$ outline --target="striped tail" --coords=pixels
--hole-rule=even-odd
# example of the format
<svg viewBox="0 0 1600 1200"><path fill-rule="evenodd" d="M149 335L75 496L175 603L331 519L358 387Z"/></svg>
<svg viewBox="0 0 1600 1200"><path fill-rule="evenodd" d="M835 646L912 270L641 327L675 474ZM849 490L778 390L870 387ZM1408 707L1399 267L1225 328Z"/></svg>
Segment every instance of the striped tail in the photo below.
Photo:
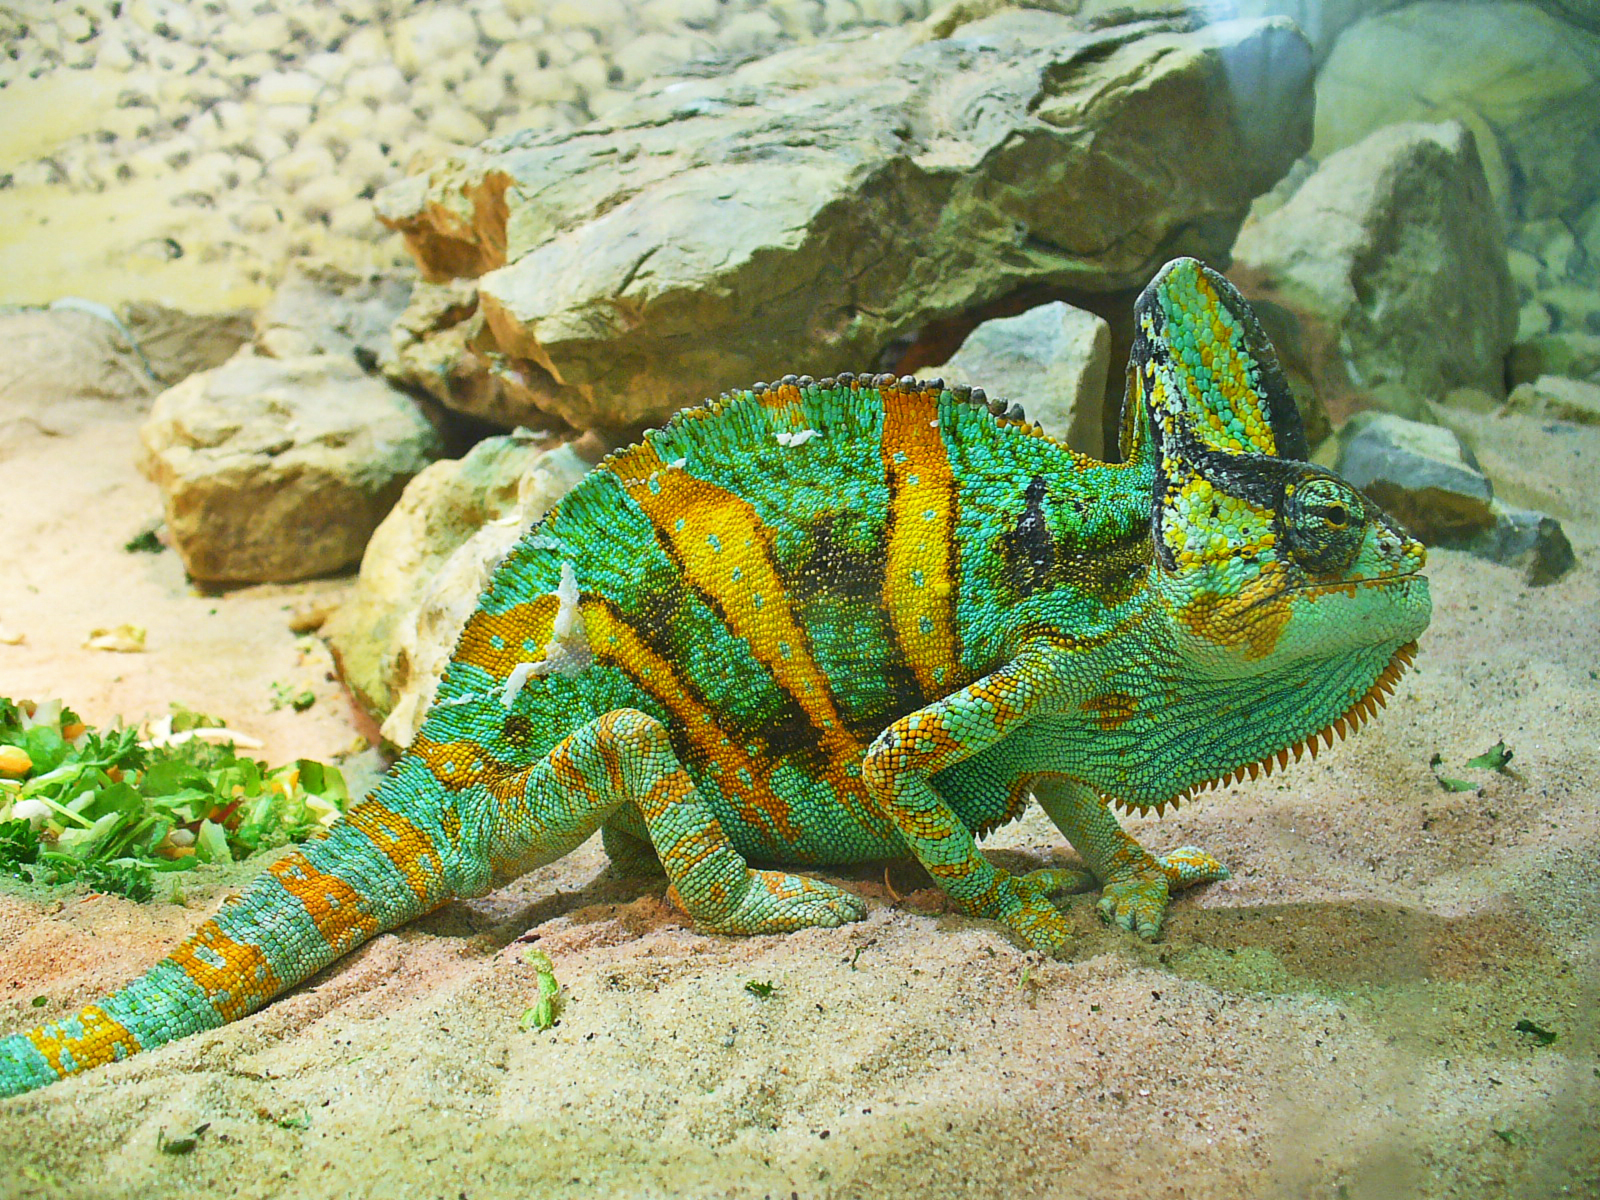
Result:
<svg viewBox="0 0 1600 1200"><path fill-rule="evenodd" d="M108 998L85 1007L74 1016L0 1041L0 1097L20 1094L73 1074L237 1019L257 1009L380 932L393 929L452 898L441 846L449 845L435 820L428 832L375 797L356 807L324 837L280 859L163 961ZM412 790L395 786L404 772L392 773L380 795ZM404 806L414 810L434 807L414 801Z"/></svg>

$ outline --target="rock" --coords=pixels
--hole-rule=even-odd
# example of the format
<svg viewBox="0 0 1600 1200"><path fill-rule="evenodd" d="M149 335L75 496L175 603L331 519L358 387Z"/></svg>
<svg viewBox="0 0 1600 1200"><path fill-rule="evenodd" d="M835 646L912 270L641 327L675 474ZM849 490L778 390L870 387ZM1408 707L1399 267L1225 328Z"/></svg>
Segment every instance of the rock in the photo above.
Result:
<svg viewBox="0 0 1600 1200"><path fill-rule="evenodd" d="M173 308L156 301L140 300L121 304L119 314L126 329L132 334L150 369L162 385L170 386L199 371L211 369L227 361L251 337L254 314L248 310L236 310L217 313L195 313Z"/></svg>
<svg viewBox="0 0 1600 1200"><path fill-rule="evenodd" d="M384 721L384 735L396 745L408 745L465 619L493 569L525 529L580 479L599 455L593 446L544 448L542 439L522 431L484 440L461 459L433 463L408 485L401 499L373 535L363 556L357 592L323 628L346 682L363 708Z"/></svg>
<svg viewBox="0 0 1600 1200"><path fill-rule="evenodd" d="M1462 541L1493 529L1492 486L1472 455L1450 429L1408 420L1388 413L1366 412L1353 417L1342 432L1337 471L1396 517L1414 535L1430 545Z"/></svg>
<svg viewBox="0 0 1600 1200"><path fill-rule="evenodd" d="M1477 556L1510 567L1523 569L1528 586L1544 586L1556 581L1576 565L1576 555L1558 520L1544 513L1509 507L1496 500L1491 505L1495 521L1492 528L1474 537L1462 547Z"/></svg>
<svg viewBox="0 0 1600 1200"><path fill-rule="evenodd" d="M1515 290L1508 273L1503 239L1470 134L1457 122L1438 125L1402 125L1385 128L1328 158L1284 206L1244 228L1236 241L1231 276L1249 299L1273 302L1295 313L1305 342L1286 365L1303 370L1336 420L1371 402L1373 392L1389 384L1417 400L1435 399L1454 386L1470 386L1502 396L1504 363L1518 320Z"/></svg>
<svg viewBox="0 0 1600 1200"><path fill-rule="evenodd" d="M919 375L941 377L949 384L963 383L984 388L990 396L1021 403L1027 415L1053 437L1094 458L1102 458L1102 409L1110 360L1111 332L1105 320L1060 301L1034 307L1016 316L986 321L976 327L948 363L919 371Z"/></svg>
<svg viewBox="0 0 1600 1200"><path fill-rule="evenodd" d="M1428 0L1360 21L1343 32L1317 77L1315 156L1322 159L1385 126L1400 122L1459 119L1476 135L1496 201L1505 217L1575 216L1600 196L1600 176L1592 168L1600 146L1600 35L1574 28L1527 3L1456 3Z"/></svg>
<svg viewBox="0 0 1600 1200"><path fill-rule="evenodd" d="M364 374L353 361L328 355L283 359L259 357L245 353L214 369L193 376L160 395L141 431L146 472L163 489L167 527L191 577L205 582L230 583L297 580L334 571L356 562L374 528L398 498L406 482L440 452L439 436L411 398Z"/></svg>
<svg viewBox="0 0 1600 1200"><path fill-rule="evenodd" d="M1251 198L1271 185L1306 146L1309 62L1303 38L1285 22L1228 21L1196 30L1184 15L1098 29L1040 10L1004 10L936 39L918 24L794 48L713 79L684 80L651 89L580 132L499 137L380 193L379 218L403 234L427 281L476 278L478 302L463 333L446 324L400 346L396 370L410 383L448 375L476 381L447 403L507 424L550 412L579 428L618 430L661 420L680 406L783 368L814 373L869 366L893 339L1031 284L1100 292L1140 286L1174 254L1223 259Z"/></svg>
<svg viewBox="0 0 1600 1200"><path fill-rule="evenodd" d="M1462 550L1503 565L1523 568L1532 587L1555 581L1575 564L1575 556L1558 520L1546 514L1508 506L1494 499L1492 483L1480 468L1476 458L1453 430L1403 419L1386 413L1366 412L1353 417L1342 432L1337 470L1396 517L1409 531L1430 545Z"/></svg>
<svg viewBox="0 0 1600 1200"><path fill-rule="evenodd" d="M398 275L375 272L359 277L327 263L303 261L291 264L277 290L256 316L256 348L277 359L322 354L360 357L369 368L390 351L389 330L410 299L411 281Z"/></svg>
<svg viewBox="0 0 1600 1200"><path fill-rule="evenodd" d="M153 394L159 386L150 376L117 316L99 306L87 305L88 310L62 307L0 311L0 342L6 349L0 360L0 420L18 417L38 418L63 399L84 397L105 400L138 400Z"/></svg>
<svg viewBox="0 0 1600 1200"><path fill-rule="evenodd" d="M1600 381L1600 334L1578 331L1559 331L1519 341L1512 348L1507 361L1507 378L1513 386L1536 380L1544 374Z"/></svg>
<svg viewBox="0 0 1600 1200"><path fill-rule="evenodd" d="M1546 375L1532 382L1519 384L1512 392L1506 404L1507 411L1526 413L1551 419L1600 427L1600 384L1582 380Z"/></svg>

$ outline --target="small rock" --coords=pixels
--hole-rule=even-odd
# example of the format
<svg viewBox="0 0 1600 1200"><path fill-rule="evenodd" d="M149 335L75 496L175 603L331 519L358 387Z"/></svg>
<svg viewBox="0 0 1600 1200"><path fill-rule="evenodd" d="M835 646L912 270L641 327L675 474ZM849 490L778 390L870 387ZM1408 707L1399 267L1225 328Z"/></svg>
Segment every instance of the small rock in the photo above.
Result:
<svg viewBox="0 0 1600 1200"><path fill-rule="evenodd" d="M364 374L352 360L326 355L277 360L243 353L222 366L191 377L159 396L141 432L147 472L163 491L169 533L188 570L196 580L225 583L297 580L337 570L356 561L373 529L392 506L407 481L440 452L439 436L413 399Z"/></svg>
<svg viewBox="0 0 1600 1200"><path fill-rule="evenodd" d="M986 321L976 327L946 365L928 368L920 374L943 377L948 384L963 383L984 388L990 395L1022 403L1028 418L1039 423L1047 434L1092 457L1103 458L1102 412L1112 336L1105 320L1060 301L1035 307L1017 316Z"/></svg>
<svg viewBox="0 0 1600 1200"><path fill-rule="evenodd" d="M327 263L304 261L290 265L281 284L256 317L256 347L276 359L321 354L348 356L360 353L369 363L378 361L389 347L389 329L406 306L411 294L411 282L396 275L373 273L359 277Z"/></svg>
<svg viewBox="0 0 1600 1200"><path fill-rule="evenodd" d="M1427 545L1460 542L1493 529L1492 485L1455 434L1444 427L1412 421L1387 413L1369 412L1354 416L1342 432L1337 471L1371 497Z"/></svg>
<svg viewBox="0 0 1600 1200"><path fill-rule="evenodd" d="M1575 554L1558 521L1547 514L1508 506L1493 498L1491 482L1479 467L1476 458L1451 429L1406 420L1389 414L1368 412L1351 419L1342 434L1337 470L1396 517L1408 530L1428 544L1465 551L1502 565L1523 568L1530 587L1551 583L1575 565Z"/></svg>
<svg viewBox="0 0 1600 1200"><path fill-rule="evenodd" d="M1558 520L1544 513L1510 507L1495 501L1492 506L1495 522L1492 528L1474 537L1462 547L1477 556L1510 567L1523 568L1528 586L1543 586L1554 582L1576 565L1575 553Z"/></svg>
<svg viewBox="0 0 1600 1200"><path fill-rule="evenodd" d="M164 385L170 386L197 372L219 366L230 358L252 335L253 314L246 309L214 313L193 313L166 306L155 300L130 301L122 306L119 313L125 326L133 335L151 370Z"/></svg>
<svg viewBox="0 0 1600 1200"><path fill-rule="evenodd" d="M1600 427L1600 384L1553 375L1545 375L1532 382L1519 384L1512 392L1506 404L1507 411L1522 412L1551 419Z"/></svg>
<svg viewBox="0 0 1600 1200"><path fill-rule="evenodd" d="M57 307L48 310L28 309L0 313L0 342L6 352L0 359L0 419L44 411L66 397L85 397L109 400L141 399L152 394L159 386L150 376L114 314Z"/></svg>
<svg viewBox="0 0 1600 1200"><path fill-rule="evenodd" d="M1574 330L1554 332L1526 340L1520 340L1512 347L1507 360L1507 377L1513 386L1549 375L1583 379L1600 379L1600 334Z"/></svg>

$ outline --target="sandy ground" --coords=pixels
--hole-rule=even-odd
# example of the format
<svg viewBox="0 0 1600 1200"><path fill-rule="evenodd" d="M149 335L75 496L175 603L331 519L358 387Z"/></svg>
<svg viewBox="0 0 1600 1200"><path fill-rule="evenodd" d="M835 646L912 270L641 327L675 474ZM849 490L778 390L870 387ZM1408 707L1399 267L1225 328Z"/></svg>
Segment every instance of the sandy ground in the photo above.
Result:
<svg viewBox="0 0 1600 1200"><path fill-rule="evenodd" d="M1600 951L1595 870L1600 828L1592 733L1600 724L1600 500L1600 432L1520 422L1486 428L1479 455L1516 478L1517 502L1539 502L1563 516L1582 565L1559 584L1530 591L1512 571L1446 552L1433 556L1435 619L1417 669L1378 722L1317 760L1130 827L1153 847L1203 844L1234 867L1234 879L1181 897L1156 945L1102 928L1084 897L1068 910L1078 940L1061 962L1022 951L997 927L949 912L910 865L843 876L871 905L867 920L843 929L740 940L695 935L655 882L614 879L596 842L482 902L456 904L371 943L266 1010L235 1024L0 1104L0 1194L9 1197L880 1197L1535 1197L1600 1195ZM296 644L288 611L344 594L345 581L196 595L172 555L126 555L121 544L160 509L155 491L132 470L136 413L92 405L59 412L54 436L12 425L3 449L6 568L0 622L27 642L0 648L0 694L65 697L91 721L159 714L174 698L219 713L265 740L272 760L345 751L361 732L319 654ZM90 1001L146 968L263 863L192 875L186 907L0 885L0 1032L19 1030ZM536 983L521 954L531 940L552 957L566 997L560 1024L543 1034L517 1028ZM1067 858L1037 813L990 840L996 859L1015 867ZM1507 773L1469 772L1482 794L1443 792L1428 768L1435 751L1453 768L1503 736L1516 754ZM147 653L117 656L79 648L89 629L127 621L149 628ZM319 699L307 714L269 711L271 683L311 683ZM1513 1029L1521 1018L1559 1034L1548 1047ZM163 1153L162 1142L188 1136L190 1153Z"/></svg>

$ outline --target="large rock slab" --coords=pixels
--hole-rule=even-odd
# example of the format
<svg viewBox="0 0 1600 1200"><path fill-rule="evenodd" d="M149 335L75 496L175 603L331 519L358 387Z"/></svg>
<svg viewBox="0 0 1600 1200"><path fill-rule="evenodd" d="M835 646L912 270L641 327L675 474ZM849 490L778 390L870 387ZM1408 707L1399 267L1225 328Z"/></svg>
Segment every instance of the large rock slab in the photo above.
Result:
<svg viewBox="0 0 1600 1200"><path fill-rule="evenodd" d="M350 359L325 355L275 360L243 353L222 366L190 377L158 397L141 431L145 471L162 489L169 532L189 574L200 582L233 583L298 580L334 571L357 562L370 534L398 498L406 482L441 452L440 436L412 398L367 375Z"/></svg>
<svg viewBox="0 0 1600 1200"><path fill-rule="evenodd" d="M893 339L1031 284L1101 292L1138 286L1177 253L1222 260L1252 197L1268 188L1309 143L1310 57L1303 36L1285 19L1228 21L1202 27L1182 14L1093 29L1091 21L1035 10L1006 10L957 27L948 19L805 46L750 63L721 78L675 82L623 104L578 132L497 137L379 195L379 217L404 235L426 281L478 280L451 318L402 322L426 330L399 350L399 374L447 403L507 420L551 413L579 428L621 429L662 418L687 402L776 373L870 367Z"/></svg>
<svg viewBox="0 0 1600 1200"><path fill-rule="evenodd" d="M375 531L363 555L357 592L322 629L348 686L363 708L383 722L382 733L393 745L409 745L462 627L493 570L529 525L538 519L588 471L602 449L591 443L545 448L543 439L522 430L509 436L486 438L461 459L435 462L411 480L400 500Z"/></svg>
<svg viewBox="0 0 1600 1200"><path fill-rule="evenodd" d="M949 361L920 373L943 378L946 383L982 387L990 396L1022 403L1028 418L1040 425L1047 434L1094 458L1103 458L1102 411L1110 364L1111 332L1105 320L1062 302L1051 302L1010 317L988 320L975 327Z"/></svg>
<svg viewBox="0 0 1600 1200"><path fill-rule="evenodd" d="M1497 397L1504 395L1504 360L1517 328L1517 305L1501 231L1471 134L1459 123L1390 126L1329 157L1281 207L1244 226L1235 245L1231 275L1248 297L1280 306L1295 315L1300 346L1286 349L1292 368L1303 372L1336 421L1374 403L1415 412L1455 387L1473 387Z"/></svg>
<svg viewBox="0 0 1600 1200"><path fill-rule="evenodd" d="M290 264L269 302L255 316L255 343L261 352L279 359L318 354L348 355L370 366L386 356L390 349L390 329L410 300L412 281L397 274L373 271L358 275L327 262L304 261Z"/></svg>

